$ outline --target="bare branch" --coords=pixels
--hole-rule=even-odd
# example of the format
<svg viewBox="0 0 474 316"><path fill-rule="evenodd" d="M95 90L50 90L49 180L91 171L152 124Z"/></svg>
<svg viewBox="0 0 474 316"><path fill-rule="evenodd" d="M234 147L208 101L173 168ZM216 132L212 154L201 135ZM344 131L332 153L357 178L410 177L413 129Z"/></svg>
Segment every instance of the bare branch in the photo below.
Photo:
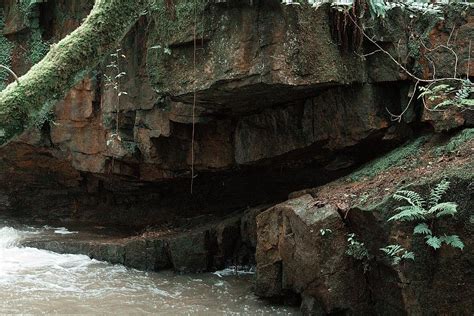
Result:
<svg viewBox="0 0 474 316"><path fill-rule="evenodd" d="M404 110L398 115L396 115L392 113L386 107L386 111L390 114L391 118L392 121L401 122L403 116L408 110L413 100L416 93L417 87L420 81L416 81L416 82L413 89L412 94L408 103Z"/></svg>
<svg viewBox="0 0 474 316"><path fill-rule="evenodd" d="M420 82L430 83L435 82L440 82L448 80L459 81L463 81L463 79L454 77L452 78L427 79L420 78L411 72L404 66L393 57L389 52L384 49L373 39L369 36L367 34L363 29L364 28L360 27L350 14L346 16L351 20L355 27L359 29L362 35L378 48L378 50L379 50L389 57L396 65L412 78L417 81Z"/></svg>
<svg viewBox="0 0 474 316"><path fill-rule="evenodd" d="M20 82L18 76L8 67L0 64L0 68L1 68L5 70L11 74L14 78L17 84L20 85Z"/></svg>

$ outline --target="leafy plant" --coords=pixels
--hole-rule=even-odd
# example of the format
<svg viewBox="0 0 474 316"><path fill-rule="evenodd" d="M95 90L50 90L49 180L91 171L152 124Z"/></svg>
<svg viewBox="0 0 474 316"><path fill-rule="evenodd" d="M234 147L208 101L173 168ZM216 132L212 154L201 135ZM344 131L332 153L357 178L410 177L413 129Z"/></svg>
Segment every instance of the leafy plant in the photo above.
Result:
<svg viewBox="0 0 474 316"><path fill-rule="evenodd" d="M373 17L385 17L387 9L387 6L383 0L371 0L373 1L369 1L369 8L370 12Z"/></svg>
<svg viewBox="0 0 474 316"><path fill-rule="evenodd" d="M28 58L29 62L33 65L41 61L48 52L50 48L50 46L47 42L43 41L40 29L35 29L37 30L34 30L31 36L30 47L27 58Z"/></svg>
<svg viewBox="0 0 474 316"><path fill-rule="evenodd" d="M324 229L320 229L320 232L319 230L321 236L325 236L332 233L332 230L331 229L323 228Z"/></svg>
<svg viewBox="0 0 474 316"><path fill-rule="evenodd" d="M435 250L440 248L443 243L455 248L463 249L464 245L458 235L452 235L436 236L433 232L433 224L435 220L449 216L453 217L457 212L458 205L453 202L440 202L442 197L449 188L451 182L443 180L433 188L427 201L419 194L413 191L407 190L401 190L396 192L393 197L396 201L404 201L409 204L395 208L399 212L388 219L388 221L416 221L419 223L414 227L413 235L422 235L426 238L426 243ZM429 221L431 225L426 224Z"/></svg>
<svg viewBox="0 0 474 316"><path fill-rule="evenodd" d="M348 245L346 251L345 250L346 255L350 256L357 260L362 261L363 266L364 270L364 273L368 271L369 269L369 264L370 256L369 252L364 243L356 239L356 235L353 233L351 233L347 235L348 237L347 242L348 240Z"/></svg>
<svg viewBox="0 0 474 316"><path fill-rule="evenodd" d="M399 245L389 245L387 246L379 249L382 251L386 254L390 261L392 265L397 265L403 260L415 260L415 256L413 252L410 252L406 250L406 249Z"/></svg>
<svg viewBox="0 0 474 316"><path fill-rule="evenodd" d="M10 67L11 61L12 56L11 56L13 45L6 37L0 34L0 64L6 67ZM0 69L0 91L6 87L6 81L9 75L8 72L3 69ZM4 27L5 23L4 18L4 13L3 9L0 9L0 32Z"/></svg>
<svg viewBox="0 0 474 316"><path fill-rule="evenodd" d="M120 103L121 97L129 94L121 89L121 78L126 77L126 72L121 70L120 61L122 59L126 59L125 55L121 53L121 49L117 49L114 53L110 54L111 59L110 63L106 67L110 70L111 74L110 75L104 74L106 87L110 87L114 90L117 100L115 103L115 132L110 135L107 141L107 146L109 146L123 142L119 134L119 121Z"/></svg>
<svg viewBox="0 0 474 316"><path fill-rule="evenodd" d="M468 79L462 80L460 85L457 87L447 84L440 84L435 86L429 85L426 87L421 87L419 88L421 92L419 96L426 104L426 99L433 102L437 103L431 110L441 110L447 107L451 106L455 106L459 108L470 109L474 109L474 99L469 97L474 93L474 84Z"/></svg>

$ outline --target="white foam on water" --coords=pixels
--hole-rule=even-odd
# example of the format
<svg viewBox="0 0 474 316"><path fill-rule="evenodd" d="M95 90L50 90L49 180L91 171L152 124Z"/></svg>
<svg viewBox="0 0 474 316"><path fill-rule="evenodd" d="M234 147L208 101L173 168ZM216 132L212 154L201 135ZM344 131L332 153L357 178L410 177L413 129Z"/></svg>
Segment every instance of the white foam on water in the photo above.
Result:
<svg viewBox="0 0 474 316"><path fill-rule="evenodd" d="M58 228L54 228L54 233L56 234L67 235L72 234L76 234L79 232L75 231L70 231L66 228L64 227L60 227Z"/></svg>
<svg viewBox="0 0 474 316"><path fill-rule="evenodd" d="M17 230L13 228L9 227L3 227L1 228L0 229L0 249L9 248L15 246L20 241L21 237L21 233Z"/></svg>
<svg viewBox="0 0 474 316"><path fill-rule="evenodd" d="M180 315L199 314L205 315L214 314L229 314L288 315L293 314L295 310L270 306L259 300L251 293L249 281L234 276L224 279L212 274L203 274L195 277L176 275L170 272L148 273L126 268L120 265L113 265L95 260L83 255L59 254L48 251L19 246L22 238L34 234L35 238L41 238L43 229L34 230L30 227L23 231L8 227L0 227L0 314L136 314ZM231 274L229 269L221 272L220 276Z"/></svg>

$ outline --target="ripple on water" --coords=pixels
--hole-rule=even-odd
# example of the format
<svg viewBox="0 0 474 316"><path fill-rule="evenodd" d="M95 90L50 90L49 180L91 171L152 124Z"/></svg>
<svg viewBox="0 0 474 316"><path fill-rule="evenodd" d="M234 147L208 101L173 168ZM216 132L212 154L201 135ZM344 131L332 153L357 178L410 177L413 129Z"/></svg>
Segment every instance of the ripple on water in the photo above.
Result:
<svg viewBox="0 0 474 316"><path fill-rule="evenodd" d="M68 314L73 313L116 314L143 314L184 315L189 313L207 315L225 314L230 315L286 315L297 314L295 309L268 305L251 294L251 276L221 276L210 274L204 274L196 276L176 275L170 272L148 273L126 268L120 265L113 265L91 259L82 255L58 254L38 249L16 246L24 234L37 233L33 231L22 232L10 227L2 227L0 231L0 313L49 313Z"/></svg>

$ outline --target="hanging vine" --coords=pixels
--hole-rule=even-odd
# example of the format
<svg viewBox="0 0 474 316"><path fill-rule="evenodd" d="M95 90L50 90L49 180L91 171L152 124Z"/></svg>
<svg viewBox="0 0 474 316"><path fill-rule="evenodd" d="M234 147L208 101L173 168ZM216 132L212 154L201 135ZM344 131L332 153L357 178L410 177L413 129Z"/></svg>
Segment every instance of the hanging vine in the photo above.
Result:
<svg viewBox="0 0 474 316"><path fill-rule="evenodd" d="M336 10L331 10L330 13L331 28L333 39L340 45L343 52L359 51L363 42L363 35L361 31L362 25L362 20L368 7L364 0L355 0L351 6L335 6Z"/></svg>

